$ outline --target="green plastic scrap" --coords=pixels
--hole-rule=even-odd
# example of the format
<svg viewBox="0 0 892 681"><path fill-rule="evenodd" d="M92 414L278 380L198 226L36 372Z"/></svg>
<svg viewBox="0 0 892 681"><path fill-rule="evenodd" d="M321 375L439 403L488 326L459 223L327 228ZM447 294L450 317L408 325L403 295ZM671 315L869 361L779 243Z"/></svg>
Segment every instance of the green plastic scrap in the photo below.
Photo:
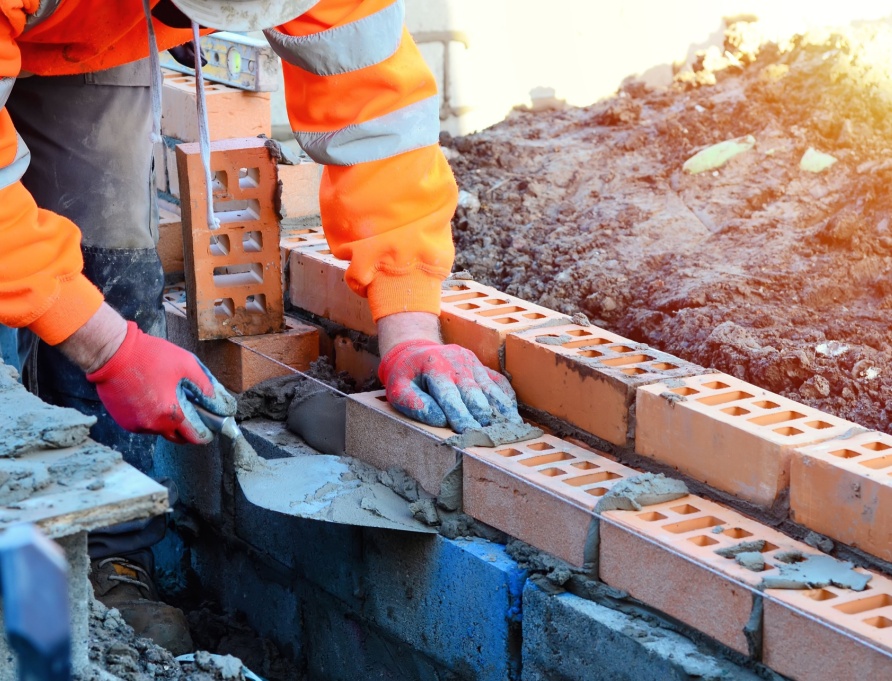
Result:
<svg viewBox="0 0 892 681"><path fill-rule="evenodd" d="M746 136L724 141L703 149L687 160L683 166L683 170L690 174L696 174L722 167L727 162L738 155L753 148L756 140L751 134Z"/></svg>
<svg viewBox="0 0 892 681"><path fill-rule="evenodd" d="M800 170L808 172L819 173L827 169L837 162L838 159L829 154L817 151L813 148L809 147L803 156L800 162Z"/></svg>

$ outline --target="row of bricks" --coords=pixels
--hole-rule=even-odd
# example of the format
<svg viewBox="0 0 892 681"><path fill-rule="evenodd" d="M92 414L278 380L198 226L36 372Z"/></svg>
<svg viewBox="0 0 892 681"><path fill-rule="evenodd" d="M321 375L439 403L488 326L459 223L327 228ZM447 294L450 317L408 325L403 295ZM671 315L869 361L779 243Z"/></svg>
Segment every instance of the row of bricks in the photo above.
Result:
<svg viewBox="0 0 892 681"><path fill-rule="evenodd" d="M693 495L635 510L608 510L600 516L594 511L598 502L614 485L639 474L607 456L549 435L501 447L458 450L443 442L453 431L421 426L400 416L387 403L382 391L350 396L347 418L346 453L385 470L394 466L406 469L430 494L439 494L442 481L462 463L463 512L577 566L595 566L600 580L681 621L744 655L761 655L761 662L782 674L798 679L835 680L869 674L881 679L892 672L892 580L857 568L871 579L863 592L829 586L801 590L765 589L765 599L756 594L763 577L778 573L789 555L816 555L814 549L718 504ZM729 554L716 553L743 543L752 543L751 551L761 553L762 569L746 569ZM754 604L761 599L761 627L750 633ZM880 654L871 645L889 652Z"/></svg>
<svg viewBox="0 0 892 681"><path fill-rule="evenodd" d="M596 327L563 323L563 316L471 281L449 280L443 288L441 322L444 338L473 350L484 363L497 370L502 350L506 370L521 402L566 421L606 441L668 465L701 482L763 507L770 507L789 490L792 518L798 523L887 560L892 560L892 450L892 435L864 432L858 425L811 408L725 374L711 373L696 365ZM290 254L290 294L293 305L367 334L376 332L364 301L350 292L344 278L347 263L332 256L319 230L312 230L282 245Z"/></svg>

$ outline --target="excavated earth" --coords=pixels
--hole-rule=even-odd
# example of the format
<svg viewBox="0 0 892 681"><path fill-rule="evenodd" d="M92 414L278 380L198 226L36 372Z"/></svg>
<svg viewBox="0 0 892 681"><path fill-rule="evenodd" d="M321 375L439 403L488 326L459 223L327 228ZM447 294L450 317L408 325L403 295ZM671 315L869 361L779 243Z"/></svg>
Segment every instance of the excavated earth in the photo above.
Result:
<svg viewBox="0 0 892 681"><path fill-rule="evenodd" d="M615 96L588 107L514 112L502 123L472 136L443 140L462 193L454 224L458 269L468 269L474 278L520 297L566 313L584 312L592 321L625 336L735 376L873 429L892 432L892 371L890 365L892 230L892 24L878 22L799 35L782 44L762 42L758 23L736 23L726 32L725 49L707 52L669 88L656 90L629 79ZM697 151L719 142L748 135L755 137L755 146L715 171L689 175L681 166ZM799 169L808 148L833 155L838 161L820 174Z"/></svg>

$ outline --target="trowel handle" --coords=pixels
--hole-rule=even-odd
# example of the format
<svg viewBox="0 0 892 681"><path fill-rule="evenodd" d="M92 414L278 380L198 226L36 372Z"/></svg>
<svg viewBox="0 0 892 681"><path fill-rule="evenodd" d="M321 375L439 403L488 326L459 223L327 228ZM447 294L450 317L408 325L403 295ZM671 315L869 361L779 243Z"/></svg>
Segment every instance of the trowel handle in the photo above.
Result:
<svg viewBox="0 0 892 681"><path fill-rule="evenodd" d="M199 404L191 391L187 390L185 392L187 397L204 424L215 433L221 433L231 438L234 438L240 435L240 430L233 416L222 416L210 411Z"/></svg>

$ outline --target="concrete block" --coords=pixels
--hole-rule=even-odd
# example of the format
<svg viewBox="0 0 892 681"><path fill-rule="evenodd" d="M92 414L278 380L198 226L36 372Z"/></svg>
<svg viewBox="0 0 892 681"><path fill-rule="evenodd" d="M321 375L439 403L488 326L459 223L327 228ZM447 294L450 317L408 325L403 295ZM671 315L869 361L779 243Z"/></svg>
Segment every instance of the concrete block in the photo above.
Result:
<svg viewBox="0 0 892 681"><path fill-rule="evenodd" d="M451 670L460 678L491 681L517 678L519 671L521 596L526 574L506 553L503 546L478 539L449 540L437 535L409 535L394 532L366 530L364 555L369 579L366 602L363 612L365 619Z"/></svg>
<svg viewBox="0 0 892 681"><path fill-rule="evenodd" d="M185 273L182 224L179 206L159 201L159 237L157 248L164 272L168 274Z"/></svg>
<svg viewBox="0 0 892 681"><path fill-rule="evenodd" d="M810 547L715 503L690 495L675 501L649 506L639 511L608 511L603 514L600 529L599 575L602 581L687 624L739 652L749 655L750 649L744 630L753 609L753 593L738 583L756 587L762 583L763 573L743 568L733 557L722 557L715 551L735 546L742 542L763 541L761 552L765 565L763 572L777 570L777 555L792 551L808 554L816 553Z"/></svg>
<svg viewBox="0 0 892 681"><path fill-rule="evenodd" d="M442 441L456 433L446 428L433 428L408 419L399 414L387 403L384 391L348 395L347 406L346 453L384 471L393 466L404 470L434 497L440 494L442 480L461 461L459 451Z"/></svg>
<svg viewBox="0 0 892 681"><path fill-rule="evenodd" d="M892 436L878 432L854 434L849 438L829 441L795 450L792 458L790 484L790 508L793 520L834 539L863 550L887 561L892 561L892 442Z"/></svg>
<svg viewBox="0 0 892 681"><path fill-rule="evenodd" d="M307 672L308 678L330 681L354 681L358 678L368 681L439 681L459 678L454 673L411 646L395 638L364 620L357 613L324 593L312 593L305 599L303 613L306 622L313 622L306 630Z"/></svg>
<svg viewBox="0 0 892 681"><path fill-rule="evenodd" d="M207 188L198 143L177 146L177 160L180 176L185 179L181 203L189 320L199 340L274 333L284 329L279 230L274 204L277 185L274 162L262 139L247 138L211 143L211 169L214 176L215 217L220 221L219 229L211 229L208 224ZM230 209L225 203L244 201L249 205L243 209Z"/></svg>
<svg viewBox="0 0 892 681"><path fill-rule="evenodd" d="M158 478L169 478L176 483L180 503L193 510L201 517L216 526L221 527L232 520L224 511L224 478L223 455L218 438L209 444L200 446L190 445L178 445L160 438L155 450L153 475Z"/></svg>
<svg viewBox="0 0 892 681"><path fill-rule="evenodd" d="M892 679L892 580L875 574L865 591L857 592L831 587L803 590L767 590L764 604L763 625L764 636L763 661L772 669L791 678L812 681L837 681L841 679Z"/></svg>
<svg viewBox="0 0 892 681"><path fill-rule="evenodd" d="M695 479L758 505L770 507L789 484L791 452L795 448L835 438L860 427L855 424L808 407L725 374L716 373L639 387L636 400L637 430L635 448L637 453L670 465Z"/></svg>
<svg viewBox="0 0 892 681"><path fill-rule="evenodd" d="M235 484L234 495L235 533L242 540L289 570L290 574L297 576L354 608L359 608L363 592L362 574L364 570L361 528L352 526L287 516L258 507L249 502ZM259 454L265 458L276 458L315 453L296 436L287 431L283 423L259 419L253 419L242 423L243 434Z"/></svg>
<svg viewBox="0 0 892 681"><path fill-rule="evenodd" d="M169 339L176 344L196 354L221 383L229 390L240 393L265 380L290 374L289 367L301 371L308 371L311 362L319 358L319 334L316 328L288 320L286 330L280 333L238 337L200 342L192 336L192 330L181 307L165 303Z"/></svg>
<svg viewBox="0 0 892 681"><path fill-rule="evenodd" d="M349 287L345 279L345 275L349 262L335 258L327 247L303 248L291 251L289 271L289 290L291 305L328 319L347 328L371 335L377 335L377 328L371 313L367 300L354 293Z"/></svg>
<svg viewBox="0 0 892 681"><path fill-rule="evenodd" d="M642 617L611 609L568 593L553 595L544 592L531 582L527 582L523 594L523 681L672 681L687 681L694 678L706 681L755 681L760 677L696 646L692 641L674 631L661 627Z"/></svg>
<svg viewBox="0 0 892 681"><path fill-rule="evenodd" d="M202 585L228 613L242 613L254 632L274 642L286 656L297 662L305 655L304 645L305 625L302 615L304 598L308 591L299 579L267 561L263 561L242 548L237 549L217 535L206 533L191 548L191 567ZM255 668L256 673L263 673L263 669Z"/></svg>
<svg viewBox="0 0 892 681"><path fill-rule="evenodd" d="M507 334L562 320L569 322L567 316L503 293L496 289L466 280L451 280L444 282L440 317L441 329L445 342L460 345L472 351L483 364L495 370L500 370L499 354Z"/></svg>
<svg viewBox="0 0 892 681"><path fill-rule="evenodd" d="M634 411L635 391L640 386L705 372L702 367L629 340L598 327L572 324L511 334L506 338L505 357L506 369L521 402L551 414L609 442L623 447L632 446L635 431Z"/></svg>
<svg viewBox="0 0 892 681"><path fill-rule="evenodd" d="M204 85L210 137L212 141L234 138L255 137L261 134L271 137L271 115L270 94L244 91L221 84L206 81ZM198 132L196 80L193 76L181 75L165 77L162 92L162 134L187 142L198 142Z"/></svg>
<svg viewBox="0 0 892 681"><path fill-rule="evenodd" d="M322 173L322 166L308 160L294 165L277 165L278 179L281 186L280 203L280 212L283 218L299 218L320 216L319 191Z"/></svg>
<svg viewBox="0 0 892 681"><path fill-rule="evenodd" d="M636 471L554 437L546 435L535 440L494 448L469 448L463 455L463 512L535 547L553 554L578 567L597 560L597 538L598 522L593 510L598 500L617 481L636 475Z"/></svg>

